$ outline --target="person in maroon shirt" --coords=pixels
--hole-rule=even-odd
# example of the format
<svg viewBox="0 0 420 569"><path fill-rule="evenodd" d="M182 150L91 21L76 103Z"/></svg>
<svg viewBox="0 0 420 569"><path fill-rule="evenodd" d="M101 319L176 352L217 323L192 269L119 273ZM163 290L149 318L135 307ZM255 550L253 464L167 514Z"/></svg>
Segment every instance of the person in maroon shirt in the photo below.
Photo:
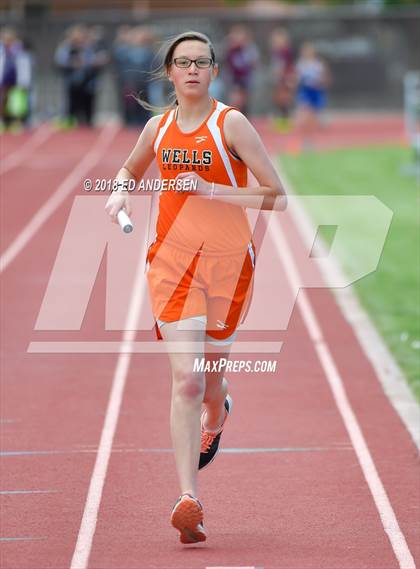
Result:
<svg viewBox="0 0 420 569"><path fill-rule="evenodd" d="M270 38L271 56L271 67L272 85L273 89L272 94L275 112L279 114L282 121L282 127L287 122L290 116L293 103L296 81L295 74L294 57L288 32L284 29L280 28L276 28L272 33Z"/></svg>
<svg viewBox="0 0 420 569"><path fill-rule="evenodd" d="M225 65L228 75L229 92L230 96L229 104L237 108L244 113L248 113L249 90L254 70L258 61L258 52L256 47L251 38L249 31L243 26L234 26L230 31L227 38L227 45L225 55Z"/></svg>

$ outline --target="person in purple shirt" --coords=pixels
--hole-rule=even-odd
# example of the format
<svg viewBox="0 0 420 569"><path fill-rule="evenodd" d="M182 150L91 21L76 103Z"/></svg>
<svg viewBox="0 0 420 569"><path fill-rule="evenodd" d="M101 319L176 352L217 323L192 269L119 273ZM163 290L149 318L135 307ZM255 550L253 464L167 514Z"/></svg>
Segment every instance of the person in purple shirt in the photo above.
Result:
<svg viewBox="0 0 420 569"><path fill-rule="evenodd" d="M244 26L234 26L230 31L227 38L227 45L225 55L225 64L228 75L228 81L229 87L227 91L230 95L229 104L236 107L243 113L247 113L248 109L249 90L254 70L258 61L258 52L256 47L251 38L249 31Z"/></svg>
<svg viewBox="0 0 420 569"><path fill-rule="evenodd" d="M30 91L32 80L32 69L33 65L32 58L29 47L20 40L14 29L5 27L0 30L0 130L2 131L9 128L15 132L19 132L24 125L28 122L30 111Z"/></svg>
<svg viewBox="0 0 420 569"><path fill-rule="evenodd" d="M291 111L293 103L296 80L295 76L294 57L288 32L282 28L275 28L270 37L270 67L273 91L272 90L273 106L276 114L280 115L280 126L286 127Z"/></svg>

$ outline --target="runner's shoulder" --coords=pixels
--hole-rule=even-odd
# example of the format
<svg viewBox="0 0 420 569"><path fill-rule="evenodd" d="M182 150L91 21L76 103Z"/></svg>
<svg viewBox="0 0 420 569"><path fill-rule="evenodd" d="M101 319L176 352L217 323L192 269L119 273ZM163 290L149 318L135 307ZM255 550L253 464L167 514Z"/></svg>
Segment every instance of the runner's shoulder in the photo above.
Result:
<svg viewBox="0 0 420 569"><path fill-rule="evenodd" d="M224 120L223 129L226 140L229 146L230 142L234 148L236 142L247 137L252 135L254 132L254 128L244 114L235 108L232 108L227 112Z"/></svg>
<svg viewBox="0 0 420 569"><path fill-rule="evenodd" d="M164 115L163 114L159 114L150 118L147 122L144 128L143 133L143 134L147 139L151 143L154 139L155 138L158 127L161 120Z"/></svg>
<svg viewBox="0 0 420 569"><path fill-rule="evenodd" d="M244 122L248 122L248 120L243 113L234 107L230 107L227 111L226 113L225 120L225 124L240 124Z"/></svg>
<svg viewBox="0 0 420 569"><path fill-rule="evenodd" d="M230 108L225 117L224 121L224 125L227 131L233 130L237 131L246 130L251 126L250 122L244 114L235 108Z"/></svg>

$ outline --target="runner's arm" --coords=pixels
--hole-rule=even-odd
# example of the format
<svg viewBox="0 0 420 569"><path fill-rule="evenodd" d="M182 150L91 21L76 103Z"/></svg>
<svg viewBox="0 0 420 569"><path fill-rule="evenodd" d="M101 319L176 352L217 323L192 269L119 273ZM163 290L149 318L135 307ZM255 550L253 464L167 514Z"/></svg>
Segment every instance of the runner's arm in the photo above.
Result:
<svg viewBox="0 0 420 569"><path fill-rule="evenodd" d="M231 110L226 115L224 123L224 130L226 141L230 149L239 156L253 174L260 185L256 187L249 187L241 188L239 192L237 188L219 184L215 184L212 198L251 208L285 210L287 203L287 199L284 187L273 165L257 132L243 114L235 110Z"/></svg>
<svg viewBox="0 0 420 569"><path fill-rule="evenodd" d="M117 214L120 209L124 208L129 216L131 213L131 205L127 186L123 186L125 181L128 184L130 180L135 180L136 184L143 176L155 156L153 146L153 142L162 114L149 119L141 133L134 148L122 167L117 173L116 178L118 185L117 190L113 191L106 203L105 209L110 216L112 222L117 223Z"/></svg>

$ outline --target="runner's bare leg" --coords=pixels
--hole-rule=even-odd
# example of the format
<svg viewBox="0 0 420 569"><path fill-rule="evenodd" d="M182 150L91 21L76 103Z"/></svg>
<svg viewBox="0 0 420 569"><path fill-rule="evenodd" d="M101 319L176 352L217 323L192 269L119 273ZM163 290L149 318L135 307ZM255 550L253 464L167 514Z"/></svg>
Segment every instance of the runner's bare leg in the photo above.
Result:
<svg viewBox="0 0 420 569"><path fill-rule="evenodd" d="M183 326L190 329L180 329L179 322L167 323L160 328L161 335L166 342L173 342L175 346L181 345L185 352L178 353L168 348L172 372L172 390L170 423L177 470L181 489L181 493L188 493L197 496L197 478L201 439L200 418L205 389L205 376L203 372L194 371L194 359L204 357L205 323L197 320L188 319L188 323L183 320Z"/></svg>

